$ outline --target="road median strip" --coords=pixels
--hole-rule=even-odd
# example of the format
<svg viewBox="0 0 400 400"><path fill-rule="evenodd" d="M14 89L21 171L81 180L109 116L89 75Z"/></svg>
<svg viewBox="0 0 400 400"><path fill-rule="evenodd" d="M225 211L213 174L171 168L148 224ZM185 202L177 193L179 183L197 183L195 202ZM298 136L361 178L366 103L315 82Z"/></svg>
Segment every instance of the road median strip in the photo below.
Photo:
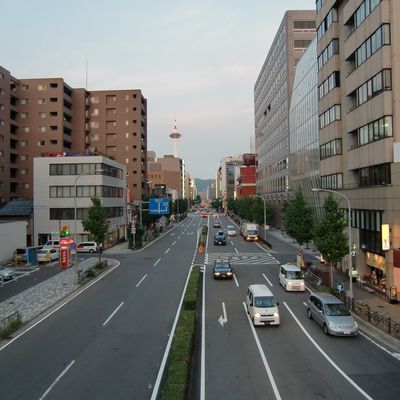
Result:
<svg viewBox="0 0 400 400"><path fill-rule="evenodd" d="M193 266L184 298L183 303L175 333L166 374L166 379L162 391L161 400L182 400L186 398L189 384L194 341L197 325L197 313L200 303L199 292L200 294L200 277L201 275L199 266Z"/></svg>

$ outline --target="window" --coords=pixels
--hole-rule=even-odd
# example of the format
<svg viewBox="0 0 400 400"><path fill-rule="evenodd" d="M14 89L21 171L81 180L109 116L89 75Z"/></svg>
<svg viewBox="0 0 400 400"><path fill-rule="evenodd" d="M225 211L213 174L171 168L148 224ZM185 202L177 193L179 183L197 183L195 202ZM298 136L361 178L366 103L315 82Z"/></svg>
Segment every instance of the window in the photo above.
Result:
<svg viewBox="0 0 400 400"><path fill-rule="evenodd" d="M308 47L311 40L294 40L294 49L297 50L304 50Z"/></svg>
<svg viewBox="0 0 400 400"><path fill-rule="evenodd" d="M91 109L90 111L90 115L93 116L98 116L99 114L99 109Z"/></svg>
<svg viewBox="0 0 400 400"><path fill-rule="evenodd" d="M28 133L29 133L30 129L30 127L23 127L22 130L23 132Z"/></svg>
<svg viewBox="0 0 400 400"><path fill-rule="evenodd" d="M90 123L90 127L94 129L95 129L99 128L99 122L97 121L91 121Z"/></svg>
<svg viewBox="0 0 400 400"><path fill-rule="evenodd" d="M20 118L23 119L27 119L29 117L29 113L20 113Z"/></svg>
<svg viewBox="0 0 400 400"><path fill-rule="evenodd" d="M40 98L37 100L37 104L45 104L46 103L46 99L44 98Z"/></svg>
<svg viewBox="0 0 400 400"><path fill-rule="evenodd" d="M50 83L50 88L57 88L58 87L58 83Z"/></svg>
<svg viewBox="0 0 400 400"><path fill-rule="evenodd" d="M21 161L27 161L29 158L29 156L27 155L21 155L20 157Z"/></svg>
<svg viewBox="0 0 400 400"><path fill-rule="evenodd" d="M22 84L21 86L21 90L24 91L30 90L29 89L29 85L25 84Z"/></svg>
<svg viewBox="0 0 400 400"><path fill-rule="evenodd" d="M377 74L371 79L355 90L356 102L357 107L363 104L372 98L376 96L385 90L391 90L391 69L386 69L381 71Z"/></svg>
<svg viewBox="0 0 400 400"><path fill-rule="evenodd" d="M386 185L391 184L391 172L390 163L385 164L377 165L359 169L358 172L358 182L360 187L377 186L382 185Z"/></svg>
<svg viewBox="0 0 400 400"><path fill-rule="evenodd" d="M20 100L20 104L23 105L29 104L29 99L25 98L21 99Z"/></svg>
<svg viewBox="0 0 400 400"><path fill-rule="evenodd" d="M46 127L42 126L40 127L38 127L38 131L43 133L46 132Z"/></svg>
<svg viewBox="0 0 400 400"><path fill-rule="evenodd" d="M320 54L318 57L318 69L320 70L331 58L334 55L339 53L339 43L338 39L333 39L328 45Z"/></svg>
<svg viewBox="0 0 400 400"><path fill-rule="evenodd" d="M22 175L26 175L28 172L28 170L26 169L20 169L20 174Z"/></svg>
<svg viewBox="0 0 400 400"><path fill-rule="evenodd" d="M44 112L39 112L38 114L39 118L46 118L46 113Z"/></svg>
<svg viewBox="0 0 400 400"><path fill-rule="evenodd" d="M311 30L311 31L315 30L316 26L316 25L315 21L295 21L294 20L293 25L294 30L304 30L306 31Z"/></svg>
<svg viewBox="0 0 400 400"><path fill-rule="evenodd" d="M342 139L336 139L320 146L320 156L321 160L334 156L343 154L342 153Z"/></svg>
<svg viewBox="0 0 400 400"><path fill-rule="evenodd" d="M55 125L51 125L50 128L51 131L57 131L57 126Z"/></svg>
<svg viewBox="0 0 400 400"><path fill-rule="evenodd" d="M50 100L50 102L54 102L52 103L57 102L58 102L58 98L56 97L51 97Z"/></svg>
<svg viewBox="0 0 400 400"><path fill-rule="evenodd" d="M392 116L386 116L382 118L372 122L357 129L358 146L360 146L379 140L389 137L393 136L392 120Z"/></svg>
<svg viewBox="0 0 400 400"><path fill-rule="evenodd" d="M356 11L353 15L354 19L354 27L357 29L362 23L369 15L379 4L381 0L364 0Z"/></svg>
<svg viewBox="0 0 400 400"><path fill-rule="evenodd" d="M54 116L53 117L58 115L58 112L54 111L52 111L51 113L50 111L50 116Z"/></svg>
<svg viewBox="0 0 400 400"><path fill-rule="evenodd" d="M98 104L99 102L99 97L97 96L94 96L90 97L90 100L91 104Z"/></svg>
<svg viewBox="0 0 400 400"><path fill-rule="evenodd" d="M320 129L321 129L334 122L341 119L341 110L340 105L334 105L329 109L319 116L319 121Z"/></svg>
<svg viewBox="0 0 400 400"><path fill-rule="evenodd" d="M322 38L325 33L334 22L337 22L337 11L335 8L331 8L327 15L324 19L319 26L317 30L317 40L318 42Z"/></svg>
<svg viewBox="0 0 400 400"><path fill-rule="evenodd" d="M21 141L20 143L21 147L27 147L29 143L28 141Z"/></svg>
<svg viewBox="0 0 400 400"><path fill-rule="evenodd" d="M340 75L339 71L334 71L318 88L318 93L319 99L320 99L330 92L332 90L337 87L340 87Z"/></svg>
<svg viewBox="0 0 400 400"><path fill-rule="evenodd" d="M338 173L340 174L335 174L323 176L321 176L321 188L326 189L341 189L343 186L342 178L342 174Z"/></svg>
<svg viewBox="0 0 400 400"><path fill-rule="evenodd" d="M38 86L38 90L41 91L46 90L46 85L44 84L39 84Z"/></svg>
<svg viewBox="0 0 400 400"><path fill-rule="evenodd" d="M45 141L43 140L39 140L41 141L37 141L37 146L41 147L45 146Z"/></svg>
<svg viewBox="0 0 400 400"><path fill-rule="evenodd" d="M50 144L53 145L57 145L58 141L56 140L50 140Z"/></svg>

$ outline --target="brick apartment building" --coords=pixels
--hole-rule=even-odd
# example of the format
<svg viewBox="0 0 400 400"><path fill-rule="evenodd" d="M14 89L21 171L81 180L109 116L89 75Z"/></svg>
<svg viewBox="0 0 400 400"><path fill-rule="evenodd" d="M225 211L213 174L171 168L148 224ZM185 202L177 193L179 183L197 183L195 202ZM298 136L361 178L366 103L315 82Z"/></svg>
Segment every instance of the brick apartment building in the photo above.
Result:
<svg viewBox="0 0 400 400"><path fill-rule="evenodd" d="M252 197L256 192L256 154L243 154L243 160L242 165L240 168L240 173L238 179L237 177L236 195L238 199L249 197Z"/></svg>
<svg viewBox="0 0 400 400"><path fill-rule="evenodd" d="M104 154L126 165L127 173L127 185L134 200L139 200L147 190L146 150L147 146L147 102L139 90L91 91L81 88L72 88L61 78L19 79L14 77L4 68L0 66L0 205L14 198L33 198L33 158L42 155L67 152L78 155L82 155L95 152Z"/></svg>

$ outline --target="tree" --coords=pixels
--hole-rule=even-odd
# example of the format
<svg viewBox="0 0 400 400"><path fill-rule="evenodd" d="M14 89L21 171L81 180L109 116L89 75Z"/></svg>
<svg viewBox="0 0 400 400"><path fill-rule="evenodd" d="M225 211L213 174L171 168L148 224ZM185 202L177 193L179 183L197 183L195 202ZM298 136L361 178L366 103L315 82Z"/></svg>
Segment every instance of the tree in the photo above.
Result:
<svg viewBox="0 0 400 400"><path fill-rule="evenodd" d="M108 225L106 223L107 217L105 209L102 207L100 199L96 197L91 197L92 204L93 205L89 208L87 218L82 220L82 225L85 231L89 233L90 238L96 242L99 246L102 245L105 240L108 229ZM101 253L99 250L99 260L100 262Z"/></svg>
<svg viewBox="0 0 400 400"><path fill-rule="evenodd" d="M324 201L324 213L321 221L317 222L314 231L314 243L324 258L330 266L331 279L331 286L333 286L333 275L332 266L341 260L348 252L348 237L345 235L344 230L347 225L347 221L342 212L338 207L338 203L334 200L333 196L330 192Z"/></svg>
<svg viewBox="0 0 400 400"><path fill-rule="evenodd" d="M211 207L217 211L217 212L221 212L220 211L222 207L222 204L221 199L217 198L214 198L211 203Z"/></svg>
<svg viewBox="0 0 400 400"><path fill-rule="evenodd" d="M302 188L299 186L295 192L295 197L287 202L284 207L284 225L288 234L296 240L301 247L304 243L308 243L313 237L313 220L312 209L305 200Z"/></svg>

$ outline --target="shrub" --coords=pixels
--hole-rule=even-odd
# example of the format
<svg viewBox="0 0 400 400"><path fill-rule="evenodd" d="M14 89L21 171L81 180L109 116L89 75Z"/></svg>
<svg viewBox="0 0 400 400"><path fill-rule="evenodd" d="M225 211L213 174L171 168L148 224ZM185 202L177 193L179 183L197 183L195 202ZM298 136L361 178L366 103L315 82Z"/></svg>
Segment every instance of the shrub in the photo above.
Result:
<svg viewBox="0 0 400 400"><path fill-rule="evenodd" d="M10 334L14 332L21 326L22 322L21 316L19 312L17 312L15 318L13 319L0 330L0 336L2 339L6 339Z"/></svg>

